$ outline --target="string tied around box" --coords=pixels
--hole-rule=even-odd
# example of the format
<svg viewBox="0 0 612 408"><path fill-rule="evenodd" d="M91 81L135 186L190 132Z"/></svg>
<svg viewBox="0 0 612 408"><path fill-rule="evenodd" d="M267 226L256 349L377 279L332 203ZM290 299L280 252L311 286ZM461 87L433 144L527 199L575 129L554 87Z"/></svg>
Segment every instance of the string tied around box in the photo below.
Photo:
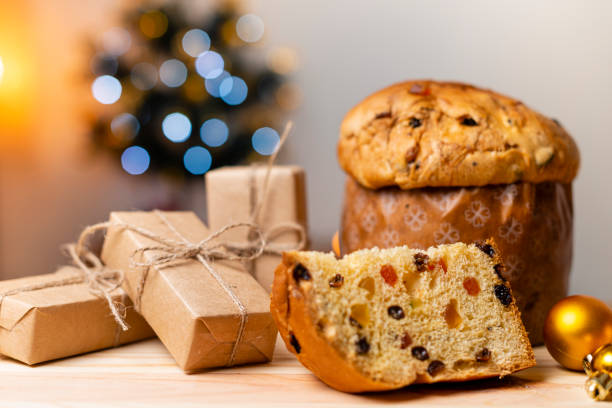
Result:
<svg viewBox="0 0 612 408"><path fill-rule="evenodd" d="M251 171L249 177L249 203L250 207L249 216L249 223L253 224L257 226L261 225L259 218L263 209L267 204L269 195L272 170L281 149L288 137L294 124L290 120L285 127L283 132L275 149L265 165L265 171L263 183L261 189L258 188L256 180L256 172L260 165L255 163L251 165ZM263 230L266 243L262 254L280 256L284 251L304 249L307 243L307 235L304 226L297 222L289 221L275 224L268 228ZM274 242L279 237L289 232L296 232L298 238L296 243L290 243L286 244ZM254 273L254 265L253 260L244 263L247 270L252 276ZM247 239L250 243L257 239L257 231L249 231Z"/></svg>
<svg viewBox="0 0 612 408"><path fill-rule="evenodd" d="M123 303L114 301L111 293L122 285L124 276L122 271L111 270L105 267L97 256L87 249L83 248L80 255L77 254L74 244L69 244L64 247L72 261L78 269L79 273L67 277L47 282L28 285L13 289L0 294L0 304L5 297L21 293L57 287L86 283L90 292L96 296L105 299L113 317L117 324L123 331L128 330L129 327L125 321L126 311ZM114 344L118 344L118 336L115 336L116 340Z"/></svg>

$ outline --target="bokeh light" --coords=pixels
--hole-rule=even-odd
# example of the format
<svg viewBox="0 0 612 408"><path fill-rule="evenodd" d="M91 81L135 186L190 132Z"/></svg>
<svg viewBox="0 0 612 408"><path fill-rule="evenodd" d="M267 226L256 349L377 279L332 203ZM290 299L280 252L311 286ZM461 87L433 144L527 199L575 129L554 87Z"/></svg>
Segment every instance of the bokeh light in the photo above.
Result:
<svg viewBox="0 0 612 408"><path fill-rule="evenodd" d="M163 83L169 87L177 87L183 84L187 77L187 68L182 62L177 59L171 59L164 62L160 67L159 73L160 79Z"/></svg>
<svg viewBox="0 0 612 408"><path fill-rule="evenodd" d="M219 93L223 101L230 105L238 105L242 103L246 99L248 92L248 88L244 80L236 76L232 76L227 78L223 80L219 86Z"/></svg>
<svg viewBox="0 0 612 408"><path fill-rule="evenodd" d="M154 65L149 63L143 62L137 64L133 67L131 72L130 77L132 83L136 88L144 91L149 90L153 88L157 82L157 70Z"/></svg>
<svg viewBox="0 0 612 408"><path fill-rule="evenodd" d="M262 37L264 33L264 25L263 20L259 17L253 14L246 14L239 18L236 24L236 32L239 38L246 42L251 43L259 41Z"/></svg>
<svg viewBox="0 0 612 408"><path fill-rule="evenodd" d="M112 133L120 140L124 141L128 141L133 139L138 133L140 129L140 124L137 118L133 115L129 113L122 113L113 118L110 125Z"/></svg>
<svg viewBox="0 0 612 408"><path fill-rule="evenodd" d="M138 175L142 174L149 168L150 162L150 156L148 152L143 148L139 146L130 146L123 151L121 158L121 163L124 170L128 173L132 175Z"/></svg>
<svg viewBox="0 0 612 408"><path fill-rule="evenodd" d="M206 51L197 57L195 64L196 70L198 74L206 79L212 79L217 77L223 73L224 63L223 57L216 52L212 51Z"/></svg>
<svg viewBox="0 0 612 408"><path fill-rule="evenodd" d="M171 141L176 143L183 142L188 139L191 133L192 127L191 123L188 117L183 114L178 112L170 113L162 120L162 130L164 135Z"/></svg>
<svg viewBox="0 0 612 408"><path fill-rule="evenodd" d="M122 90L121 84L119 80L109 75L104 75L95 79L92 85L92 92L95 99L99 102L103 104L112 104L116 102L120 98Z"/></svg>
<svg viewBox="0 0 612 408"><path fill-rule="evenodd" d="M285 75L291 73L297 68L298 64L298 57L296 52L294 49L287 47L278 47L271 50L270 51L267 56L267 63L268 67L276 73L281 75Z"/></svg>
<svg viewBox="0 0 612 408"><path fill-rule="evenodd" d="M107 53L113 56L119 56L123 54L128 51L131 45L131 37L129 32L125 29L118 27L113 27L102 34L102 46Z"/></svg>
<svg viewBox="0 0 612 408"><path fill-rule="evenodd" d="M210 37L205 31L198 29L191 29L185 33L182 39L182 45L185 52L192 57L196 57L205 52L209 50L211 43Z"/></svg>
<svg viewBox="0 0 612 408"><path fill-rule="evenodd" d="M205 100L208 96L207 92L206 92L204 83L204 79L197 75L188 75L188 77L181 89L181 91L186 98L193 102L201 102Z"/></svg>
<svg viewBox="0 0 612 408"><path fill-rule="evenodd" d="M215 78L211 79L205 79L205 86L208 93L212 96L218 98L222 95L220 95L219 87L223 80L230 77L230 75L227 71L223 71L220 75Z"/></svg>
<svg viewBox="0 0 612 408"><path fill-rule="evenodd" d="M262 155L269 155L273 154L280 140L279 135L277 131L269 127L262 127L255 131L252 137L252 145L256 152Z"/></svg>
<svg viewBox="0 0 612 408"><path fill-rule="evenodd" d="M139 23L139 27L142 33L146 36L150 38L158 38L165 34L167 30L168 26L168 20L166 15L161 12L157 10L153 10L143 14L140 18Z"/></svg>
<svg viewBox="0 0 612 408"><path fill-rule="evenodd" d="M212 162L212 156L206 148L199 146L195 146L188 149L184 155L183 160L185 168L191 173L195 175L201 175L205 173L210 169Z"/></svg>
<svg viewBox="0 0 612 408"><path fill-rule="evenodd" d="M1 56L0 59L0 82L1 82L4 75L4 64Z"/></svg>
<svg viewBox="0 0 612 408"><path fill-rule="evenodd" d="M217 147L223 145L227 141L229 133L229 129L225 122L217 118L213 118L206 121L202 124L200 131L200 135L203 142L209 146L213 147Z"/></svg>

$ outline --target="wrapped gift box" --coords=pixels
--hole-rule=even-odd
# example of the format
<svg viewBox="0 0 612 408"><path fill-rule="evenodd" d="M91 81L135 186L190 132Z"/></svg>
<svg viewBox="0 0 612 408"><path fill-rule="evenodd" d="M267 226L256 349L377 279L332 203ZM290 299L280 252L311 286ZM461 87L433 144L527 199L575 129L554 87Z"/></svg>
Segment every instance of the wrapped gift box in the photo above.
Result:
<svg viewBox="0 0 612 408"><path fill-rule="evenodd" d="M141 265L157 255L156 251L138 251L148 247L160 246L158 242L134 230L141 228L167 241L197 243L209 236L209 231L192 212L155 212L113 212L110 217L111 225L108 230L102 253L102 259L110 268L124 270L125 278L123 286L142 314L182 369L189 371L205 368L269 361L272 357L277 332L269 310L269 296L253 277L245 271L241 263L225 261L205 262L200 258L182 258L166 264L148 267Z"/></svg>
<svg viewBox="0 0 612 408"><path fill-rule="evenodd" d="M111 293L113 300L126 306L126 321L130 328L124 332L111 315L107 301L91 293L78 268L69 266L64 266L54 273L4 281L0 282L0 293L2 297L0 309L0 353L28 364L33 364L111 347L151 337L155 335L141 316L131 306L131 302L120 287Z"/></svg>

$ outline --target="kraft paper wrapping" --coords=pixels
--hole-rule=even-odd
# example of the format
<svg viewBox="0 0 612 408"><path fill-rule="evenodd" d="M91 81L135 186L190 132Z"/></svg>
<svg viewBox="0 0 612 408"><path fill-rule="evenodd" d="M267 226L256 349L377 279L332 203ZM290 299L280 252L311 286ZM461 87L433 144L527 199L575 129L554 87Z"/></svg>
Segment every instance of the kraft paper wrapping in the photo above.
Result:
<svg viewBox="0 0 612 408"><path fill-rule="evenodd" d="M240 320L239 308L200 261L193 259L183 259L161 267L151 267L140 299L140 311L181 368L186 371L228 365L239 332ZM277 332L269 310L269 297L264 289L236 262L217 261L210 264L231 289L246 309L248 318L240 341L235 352L232 365L270 361L272 357ZM209 236L209 231L192 212L115 212L110 215L111 224L124 224L145 229L166 239L180 241L183 237L194 244ZM136 304L137 289L144 272L143 267L135 266L133 261L142 262L142 257L132 258L135 251L142 247L159 246L156 242L135 232L118 227L111 226L108 230L101 257L109 268L123 270L125 274L124 288ZM151 252L145 252L144 257L152 256ZM172 231L164 219L177 231Z"/></svg>
<svg viewBox="0 0 612 408"><path fill-rule="evenodd" d="M388 247L403 245L418 248L461 241L472 242L493 236L502 254L505 265L504 275L510 282L531 341L535 344L542 343L542 329L547 312L555 302L566 296L572 256L572 239L573 217L571 185L556 183L531 184L527 183L493 186L461 188L434 188L407 190L392 188L373 190L363 188L349 176L346 186L342 232L343 249L348 252L375 246Z"/></svg>
<svg viewBox="0 0 612 408"><path fill-rule="evenodd" d="M266 167L240 166L231 166L210 171L206 175L208 218L211 230L216 230L230 223L251 221L250 217L257 202L263 194ZM270 175L268 195L257 219L252 221L265 231L281 223L294 222L303 226L307 230L305 175L303 169L297 166L272 166ZM260 284L269 292L273 281L274 270L280 262L280 256L265 254L247 266ZM297 233L289 231L275 237L274 243L295 244L300 240ZM247 231L241 231L233 231L228 235L232 240L247 241Z"/></svg>
<svg viewBox="0 0 612 408"><path fill-rule="evenodd" d="M121 330L111 314L106 300L96 296L90 292L86 283L77 283L68 285L49 287L42 289L25 291L3 297L0 309L0 353L30 365L42 362L98 350L153 337L154 333L141 316L131 307L131 303L122 289L116 289L112 294L113 300L122 303L126 306L126 321L131 328L126 331ZM58 282L67 278L80 276L80 270L71 266L64 266L55 273L4 281L0 282L0 294L34 285Z"/></svg>

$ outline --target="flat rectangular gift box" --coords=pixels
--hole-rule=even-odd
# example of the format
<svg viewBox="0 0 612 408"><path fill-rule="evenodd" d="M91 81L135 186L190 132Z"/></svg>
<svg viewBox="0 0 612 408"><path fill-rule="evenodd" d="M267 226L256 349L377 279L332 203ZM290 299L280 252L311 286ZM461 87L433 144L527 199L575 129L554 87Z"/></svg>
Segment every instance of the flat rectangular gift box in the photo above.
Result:
<svg viewBox="0 0 612 408"><path fill-rule="evenodd" d="M10 280L0 282L0 353L30 365L42 362L98 350L155 336L153 332L144 320L131 306L131 302L122 289L118 288L111 294L114 301L123 303L126 307L126 321L130 328L126 331L122 330L112 316L107 301L91 293L87 284L82 281L79 268L64 265L55 273Z"/></svg>
<svg viewBox="0 0 612 408"><path fill-rule="evenodd" d="M266 292L243 267L241 263L224 261L206 262L213 271L209 270L202 260L194 258L181 259L159 266L144 267L140 265L155 256L157 251L146 251L135 254L139 249L154 246L159 247L159 243L131 229L125 228L120 225L143 229L165 240L197 243L209 236L209 231L193 212L112 212L109 221L116 226L109 227L102 252L102 258L109 268L124 270L125 275L124 288L135 303L140 306L139 310L182 369L188 371L206 368L269 361L272 357L277 331L269 310L269 297ZM241 307L245 313L242 321Z"/></svg>

